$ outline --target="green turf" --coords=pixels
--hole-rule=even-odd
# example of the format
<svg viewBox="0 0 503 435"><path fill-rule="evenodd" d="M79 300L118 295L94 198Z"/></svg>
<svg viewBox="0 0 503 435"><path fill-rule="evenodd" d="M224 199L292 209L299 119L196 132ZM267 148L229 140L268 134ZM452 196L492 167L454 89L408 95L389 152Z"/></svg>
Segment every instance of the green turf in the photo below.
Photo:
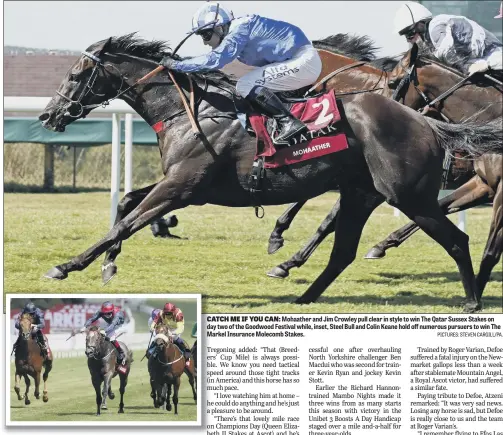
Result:
<svg viewBox="0 0 503 435"><path fill-rule="evenodd" d="M43 279L43 274L53 266L67 261L73 256L82 252L102 237L108 229L110 197L104 193L76 194L5 194L4 199L5 215L4 254L5 262L4 284L6 292L99 293L105 292L136 293L203 293L203 312L399 312L406 313L429 312L459 313L464 293L455 263L441 247L421 232L417 233L400 248L390 250L386 258L376 261L363 260L363 256L369 248L407 221L406 217L395 218L391 207L383 205L374 212L364 230L356 261L334 282L315 305L299 306L291 303L302 294L325 267L334 240L331 234L301 269L294 269L287 280L272 279L266 276L267 270L287 259L308 240L337 199L337 194L329 193L308 202L285 235L285 247L272 257L266 254L268 237L278 216L285 210L285 206L267 207L264 220L256 219L251 208L242 209L213 206L191 207L175 212L181 224L171 232L188 239L176 240L154 239L147 227L124 243L117 263L120 272L106 287L102 287L100 272L102 257L84 271L72 273L68 279L60 282ZM469 210L467 227L475 270L477 270L486 241L492 212L490 206ZM500 263L495 269L484 294L485 312L502 312L502 268Z"/></svg>
<svg viewBox="0 0 503 435"><path fill-rule="evenodd" d="M150 393L149 378L146 359L140 362L140 351L136 351L124 397L125 414L117 414L120 398L118 376L112 380L112 390L116 395L114 400L107 400L108 410L103 410L101 416L95 416L96 408L95 395L85 357L55 359L53 367L48 380L48 390L49 400L46 404L41 400L36 400L33 395L34 387L33 378L31 384L30 395L31 405L25 405L23 401L18 401L17 396L14 392L14 378L15 366L11 363L10 393L11 407L11 421L91 421L95 422L118 421L139 421L164 422L197 421L197 407L192 395L192 391L186 375L182 376L179 394L178 415L159 408L154 408ZM24 392L24 382L21 382L21 391Z"/></svg>

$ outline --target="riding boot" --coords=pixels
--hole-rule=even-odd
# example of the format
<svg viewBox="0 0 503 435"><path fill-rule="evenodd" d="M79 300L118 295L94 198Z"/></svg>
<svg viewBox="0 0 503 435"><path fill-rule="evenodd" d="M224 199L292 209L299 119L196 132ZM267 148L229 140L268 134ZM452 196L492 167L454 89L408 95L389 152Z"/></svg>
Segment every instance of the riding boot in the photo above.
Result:
<svg viewBox="0 0 503 435"><path fill-rule="evenodd" d="M46 359L48 355L47 348L44 337L41 331L39 329L36 334L37 342L41 350L42 355L44 359Z"/></svg>
<svg viewBox="0 0 503 435"><path fill-rule="evenodd" d="M185 366L188 367L190 366L190 356L191 358L190 350L185 346L185 342L179 337L175 340L174 339L175 344L179 347L185 359Z"/></svg>
<svg viewBox="0 0 503 435"><path fill-rule="evenodd" d="M116 349L118 353L117 364L120 364L125 365L125 354L118 341L117 340L113 340L112 343Z"/></svg>
<svg viewBox="0 0 503 435"><path fill-rule="evenodd" d="M278 127L278 134L272 138L274 144L279 145L288 145L290 138L308 130L307 126L301 121L292 115L288 109L284 105L277 95L269 89L263 86L255 86L250 92L246 98L265 115L276 120Z"/></svg>

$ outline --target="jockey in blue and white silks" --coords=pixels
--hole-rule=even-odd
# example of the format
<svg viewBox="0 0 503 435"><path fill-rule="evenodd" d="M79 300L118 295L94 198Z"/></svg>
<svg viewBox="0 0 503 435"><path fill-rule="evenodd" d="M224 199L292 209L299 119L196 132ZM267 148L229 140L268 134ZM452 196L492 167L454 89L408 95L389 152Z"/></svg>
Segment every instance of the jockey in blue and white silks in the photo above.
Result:
<svg viewBox="0 0 503 435"><path fill-rule="evenodd" d="M395 32L405 36L408 42L413 43L422 40L434 46L436 56L443 56L452 52L468 58L468 74L485 72L489 69L498 70L503 70L503 55L502 42L492 33L467 17L443 14L434 17L428 9L419 3L404 3L398 10L395 17Z"/></svg>
<svg viewBox="0 0 503 435"><path fill-rule="evenodd" d="M125 354L118 341L116 331L125 321L125 316L123 311L116 307L109 301L107 301L102 304L101 309L96 312L92 317L87 320L81 330L83 332L94 322L101 318L105 321L108 325L104 332L106 339L110 341L114 346L118 353L117 363L121 364L125 362Z"/></svg>
<svg viewBox="0 0 503 435"><path fill-rule="evenodd" d="M30 314L32 317L32 333L35 337L37 342L41 349L43 357L46 358L47 356L47 348L44 337L42 331L45 327L44 312L33 304L32 302L28 302L25 306L22 311L17 317L14 325L16 329L20 329L20 319L23 314ZM14 345L15 349L18 344L19 336Z"/></svg>
<svg viewBox="0 0 503 435"><path fill-rule="evenodd" d="M318 53L302 30L295 25L257 15L250 15L234 19L233 13L218 3L207 2L197 11L192 20L192 30L202 37L205 44L213 49L210 53L183 60L175 60L168 56L161 61L161 65L169 69L186 73L219 70L238 79L236 89L241 96L248 99L262 114L277 119L279 134L274 140L277 144L287 143L289 138L308 129L301 121L293 117L274 92L281 91L296 90L313 84L321 74L322 63ZM200 28L215 20L215 24Z"/></svg>

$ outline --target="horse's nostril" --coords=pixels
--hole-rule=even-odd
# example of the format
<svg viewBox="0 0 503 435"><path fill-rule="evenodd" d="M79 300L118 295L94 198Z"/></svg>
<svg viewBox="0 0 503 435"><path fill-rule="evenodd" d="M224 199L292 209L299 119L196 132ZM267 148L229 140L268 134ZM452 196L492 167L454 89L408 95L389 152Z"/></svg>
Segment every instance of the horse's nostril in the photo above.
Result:
<svg viewBox="0 0 503 435"><path fill-rule="evenodd" d="M50 114L46 113L42 113L39 117L39 120L42 121L46 121L48 118L49 120Z"/></svg>

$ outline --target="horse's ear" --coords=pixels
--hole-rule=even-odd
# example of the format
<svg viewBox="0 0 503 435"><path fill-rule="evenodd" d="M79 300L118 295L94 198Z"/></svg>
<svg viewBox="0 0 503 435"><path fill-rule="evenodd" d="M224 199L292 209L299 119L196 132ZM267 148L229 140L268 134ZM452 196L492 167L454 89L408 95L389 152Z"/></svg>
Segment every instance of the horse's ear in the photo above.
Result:
<svg viewBox="0 0 503 435"><path fill-rule="evenodd" d="M106 53L110 46L112 41L112 37L110 37L105 43L101 49L98 57L100 57Z"/></svg>

